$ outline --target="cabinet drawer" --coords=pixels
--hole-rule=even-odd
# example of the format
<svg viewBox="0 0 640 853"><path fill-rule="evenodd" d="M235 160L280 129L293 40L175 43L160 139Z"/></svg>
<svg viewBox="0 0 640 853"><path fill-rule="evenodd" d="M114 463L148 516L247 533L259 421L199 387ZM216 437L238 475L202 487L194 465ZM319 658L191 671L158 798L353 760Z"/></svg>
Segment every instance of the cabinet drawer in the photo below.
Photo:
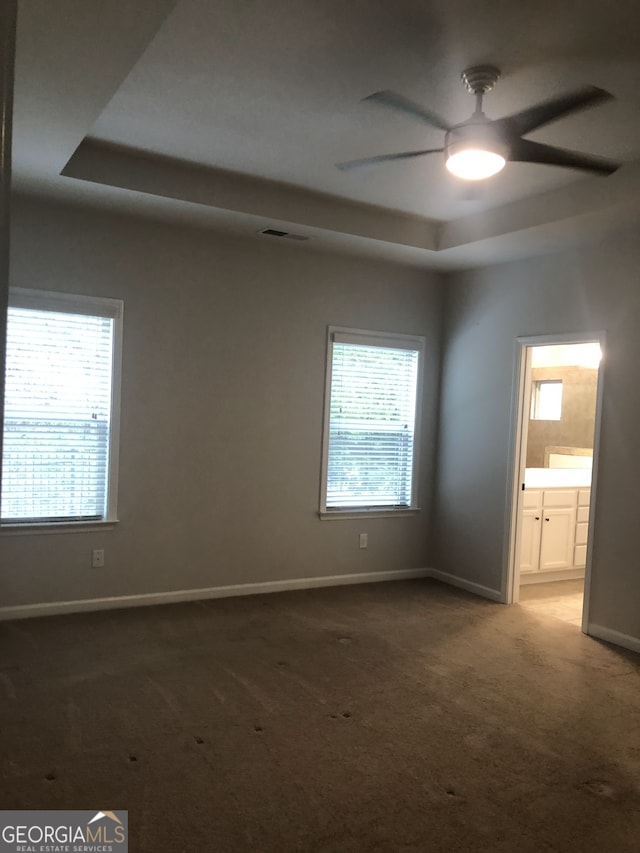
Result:
<svg viewBox="0 0 640 853"><path fill-rule="evenodd" d="M575 542L576 546L586 545L587 541L588 527L588 523L585 522L576 524L576 535Z"/></svg>
<svg viewBox="0 0 640 853"><path fill-rule="evenodd" d="M582 545L577 545L575 548L575 554L574 563L577 568L582 568L586 566L586 552L587 548L586 544Z"/></svg>
<svg viewBox="0 0 640 853"><path fill-rule="evenodd" d="M589 506L590 502L590 489L580 489L578 492L578 502L579 506Z"/></svg>
<svg viewBox="0 0 640 853"><path fill-rule="evenodd" d="M589 506L579 506L577 513L577 522L579 523L584 522L588 522L589 518Z"/></svg>
<svg viewBox="0 0 640 853"><path fill-rule="evenodd" d="M577 491L574 489L554 489L554 490L544 490L543 504L545 508L550 507L575 507L577 502Z"/></svg>
<svg viewBox="0 0 640 853"><path fill-rule="evenodd" d="M523 508L533 509L542 505L542 494L541 490L532 490L526 489L523 496Z"/></svg>

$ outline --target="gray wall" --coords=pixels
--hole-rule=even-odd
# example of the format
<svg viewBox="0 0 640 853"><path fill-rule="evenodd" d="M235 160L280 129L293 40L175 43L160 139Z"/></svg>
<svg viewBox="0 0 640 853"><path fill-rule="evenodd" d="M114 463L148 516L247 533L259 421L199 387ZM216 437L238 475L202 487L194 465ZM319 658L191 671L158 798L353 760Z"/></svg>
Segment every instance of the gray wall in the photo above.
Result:
<svg viewBox="0 0 640 853"><path fill-rule="evenodd" d="M607 337L603 364L604 398L595 525L590 622L640 638L640 528L637 509L640 478L640 462L636 454L640 409L638 366L640 362L640 286L640 241L636 232L612 236L581 250L452 275L446 288L445 349L443 363L438 482L436 565L444 571L495 590L501 589L505 522L508 493L508 453L511 425L510 415L514 384L515 344L517 336L605 330Z"/></svg>
<svg viewBox="0 0 640 853"><path fill-rule="evenodd" d="M265 238L239 238L19 198L13 214L11 284L125 299L119 506L120 522L113 532L0 536L0 604L8 606L351 573L425 568L429 563L440 324L440 278L435 274L378 262L316 252L311 248L268 243ZM420 486L421 513L417 517L324 521L317 517L327 328L330 324L426 335L426 354ZM90 569L91 549L105 548L105 569ZM358 549L358 532L369 532L369 550Z"/></svg>

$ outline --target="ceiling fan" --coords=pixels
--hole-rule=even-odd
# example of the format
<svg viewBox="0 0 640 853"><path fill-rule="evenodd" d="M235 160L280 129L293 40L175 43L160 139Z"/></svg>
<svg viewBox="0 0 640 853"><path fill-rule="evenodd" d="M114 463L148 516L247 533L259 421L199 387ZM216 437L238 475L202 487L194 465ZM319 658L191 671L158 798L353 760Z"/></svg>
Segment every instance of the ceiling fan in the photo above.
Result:
<svg viewBox="0 0 640 853"><path fill-rule="evenodd" d="M523 138L534 130L572 113L613 99L613 95L600 88L590 86L543 102L506 117L494 120L487 118L483 111L483 96L491 90L500 77L500 70L492 66L485 65L470 67L461 74L466 89L476 97L476 109L468 120L452 126L435 113L390 90L377 92L363 99L403 113L445 132L444 147L380 155L336 164L339 169L347 170L378 163L415 158L425 155L444 152L446 167L453 175L468 180L480 180L490 177L500 171L508 161L540 164L572 168L608 176L621 166L604 158L543 144Z"/></svg>

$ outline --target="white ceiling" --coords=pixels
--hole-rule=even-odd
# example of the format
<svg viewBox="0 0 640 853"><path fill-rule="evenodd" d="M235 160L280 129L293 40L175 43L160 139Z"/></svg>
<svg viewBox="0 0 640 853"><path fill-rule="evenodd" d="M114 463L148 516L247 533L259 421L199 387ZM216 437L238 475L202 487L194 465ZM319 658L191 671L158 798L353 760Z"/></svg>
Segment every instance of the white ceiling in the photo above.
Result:
<svg viewBox="0 0 640 853"><path fill-rule="evenodd" d="M310 236L310 245L329 246L430 266L454 267L547 251L629 223L640 215L640 3L622 0L611 6L592 0L536 0L472 2L465 0L296 0L179 0L19 0L14 131L14 181L17 188L248 233L270 225ZM480 187L479 197L469 200L461 183L446 173L441 155L342 172L334 168L337 161L394 151L442 145L442 133L360 99L381 88L394 89L456 122L468 118L474 103L460 82L460 71L477 62L499 65L504 76L484 103L489 117L500 117L557 94L590 84L611 90L617 101L564 119L540 130L530 138L621 160L625 167L607 179L569 170L513 163Z"/></svg>

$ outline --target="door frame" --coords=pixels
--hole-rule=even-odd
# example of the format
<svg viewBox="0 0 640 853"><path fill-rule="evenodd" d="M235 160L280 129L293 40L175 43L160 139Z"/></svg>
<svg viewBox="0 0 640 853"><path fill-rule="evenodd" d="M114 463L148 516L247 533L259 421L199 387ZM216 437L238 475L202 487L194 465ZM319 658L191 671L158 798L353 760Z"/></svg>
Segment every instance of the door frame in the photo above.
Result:
<svg viewBox="0 0 640 853"><path fill-rule="evenodd" d="M588 633L592 557L593 547L601 423L606 337L604 331L556 334L517 337L515 347L515 362L511 414L511 423L508 462L507 502L505 520L504 560L502 593L504 603L510 604L518 602L520 574L518 560L520 548L522 488L526 463L526 447L529 417L528 396L530 381L532 348L539 346L599 343L603 355L598 371L594 435L593 462L588 529L583 610L582 615L582 632Z"/></svg>

